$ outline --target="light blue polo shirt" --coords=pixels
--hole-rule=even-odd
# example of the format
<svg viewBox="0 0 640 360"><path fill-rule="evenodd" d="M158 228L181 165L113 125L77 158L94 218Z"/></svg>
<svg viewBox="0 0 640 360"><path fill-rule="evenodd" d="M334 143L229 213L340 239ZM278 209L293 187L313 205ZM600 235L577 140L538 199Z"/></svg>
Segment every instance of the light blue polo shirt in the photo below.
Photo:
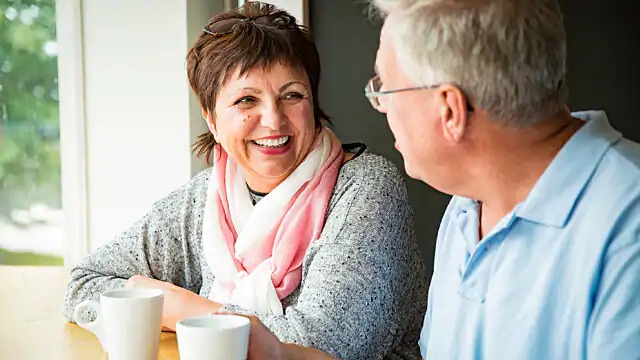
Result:
<svg viewBox="0 0 640 360"><path fill-rule="evenodd" d="M586 121L585 125L567 142L538 181L525 201L516 206L482 241L478 241L478 206L475 200L459 197L453 198L446 211L438 234L433 275L429 293L428 306L420 341L421 354L426 359L498 359L521 360L574 359L604 359L609 360L640 359L640 145L625 139L611 127L604 112L593 111L572 114ZM522 159L522 166L527 166L526 159Z"/></svg>

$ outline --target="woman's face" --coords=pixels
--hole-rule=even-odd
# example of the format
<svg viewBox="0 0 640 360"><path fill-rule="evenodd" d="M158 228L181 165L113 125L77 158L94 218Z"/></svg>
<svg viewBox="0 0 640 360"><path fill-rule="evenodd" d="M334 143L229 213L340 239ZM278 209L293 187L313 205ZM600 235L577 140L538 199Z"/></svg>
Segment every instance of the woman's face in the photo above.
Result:
<svg viewBox="0 0 640 360"><path fill-rule="evenodd" d="M277 63L268 68L254 68L244 75L239 77L239 68L222 87L216 99L214 115L206 114L210 129L217 140L227 152L244 170L246 181L251 189L261 192L269 192L290 175L310 151L314 141L316 132L311 88L306 74L292 67Z"/></svg>

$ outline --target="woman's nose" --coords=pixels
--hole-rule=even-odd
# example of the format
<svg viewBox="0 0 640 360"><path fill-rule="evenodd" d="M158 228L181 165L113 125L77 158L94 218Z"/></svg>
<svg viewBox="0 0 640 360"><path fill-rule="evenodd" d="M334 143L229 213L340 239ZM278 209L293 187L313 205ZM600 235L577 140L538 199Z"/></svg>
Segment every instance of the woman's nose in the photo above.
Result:
<svg viewBox="0 0 640 360"><path fill-rule="evenodd" d="M279 106L274 104L274 105L265 108L265 110L261 116L261 126L269 128L273 130L279 130L286 121L286 118Z"/></svg>

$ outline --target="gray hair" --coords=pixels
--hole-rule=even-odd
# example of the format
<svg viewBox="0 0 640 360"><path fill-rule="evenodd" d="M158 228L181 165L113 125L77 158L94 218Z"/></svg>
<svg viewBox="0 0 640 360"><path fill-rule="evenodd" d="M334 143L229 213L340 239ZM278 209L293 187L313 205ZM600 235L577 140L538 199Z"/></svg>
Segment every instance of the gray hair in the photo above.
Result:
<svg viewBox="0 0 640 360"><path fill-rule="evenodd" d="M371 0L374 7L384 16L388 16L389 28L397 53L399 64L407 75L421 85L448 83L458 85L476 108L482 109L505 125L517 127L529 126L565 108L568 95L565 78L566 70L566 37L561 10L557 0Z"/></svg>

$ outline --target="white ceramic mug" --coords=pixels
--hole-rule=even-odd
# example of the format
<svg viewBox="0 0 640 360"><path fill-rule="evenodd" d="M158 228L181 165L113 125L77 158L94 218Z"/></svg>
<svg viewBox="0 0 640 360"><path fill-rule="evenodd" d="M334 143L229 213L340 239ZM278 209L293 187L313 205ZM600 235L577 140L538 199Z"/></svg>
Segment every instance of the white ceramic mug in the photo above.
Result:
<svg viewBox="0 0 640 360"><path fill-rule="evenodd" d="M101 294L99 302L94 300L87 300L76 306L74 313L74 319L78 325L94 333L100 341L104 350L108 353L110 360L157 360L158 355L163 305L163 291L158 289L122 289L109 291ZM86 322L81 315L86 308L92 308L98 315L94 321Z"/></svg>
<svg viewBox="0 0 640 360"><path fill-rule="evenodd" d="M189 318L179 321L176 328L180 360L245 360L247 355L250 327L250 322L248 318L241 316L229 314L215 314Z"/></svg>

